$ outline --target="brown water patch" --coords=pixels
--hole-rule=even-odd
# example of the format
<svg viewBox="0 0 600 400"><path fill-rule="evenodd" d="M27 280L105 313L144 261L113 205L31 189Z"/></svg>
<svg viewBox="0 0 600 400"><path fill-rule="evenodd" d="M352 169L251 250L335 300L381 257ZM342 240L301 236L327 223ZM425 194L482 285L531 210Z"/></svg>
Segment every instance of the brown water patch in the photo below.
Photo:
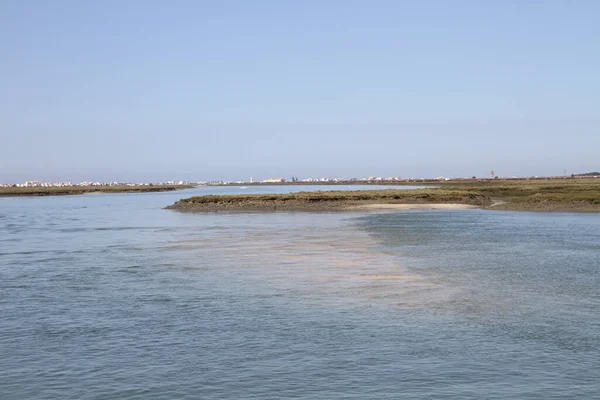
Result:
<svg viewBox="0 0 600 400"><path fill-rule="evenodd" d="M198 274L221 274L228 279L238 280L249 287L288 293L292 295L327 303L334 307L338 304L358 304L364 301L387 306L410 303L410 298L435 298L427 294L429 290L438 291L440 286L406 270L394 256L381 251L377 242L365 232L348 226L323 228L303 226L297 227L267 226L263 225L224 232L213 231L201 232L192 238L182 236L183 240L170 242L170 250L189 251L193 261L207 268L197 270Z"/></svg>
<svg viewBox="0 0 600 400"><path fill-rule="evenodd" d="M404 275L360 275L360 278L372 280L405 280L408 278Z"/></svg>

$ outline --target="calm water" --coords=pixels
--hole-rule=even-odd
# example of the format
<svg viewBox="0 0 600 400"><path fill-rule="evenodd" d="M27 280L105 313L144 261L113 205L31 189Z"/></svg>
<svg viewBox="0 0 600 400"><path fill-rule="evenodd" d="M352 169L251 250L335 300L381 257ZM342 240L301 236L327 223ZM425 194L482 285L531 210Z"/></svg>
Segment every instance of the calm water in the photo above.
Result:
<svg viewBox="0 0 600 400"><path fill-rule="evenodd" d="M182 197L205 192L256 192L257 188L204 188L171 193L94 195L41 198L0 198L0 399L61 399L418 398L529 399L600 398L600 214L524 213L479 210L348 213L185 214L161 209ZM294 190L289 187L259 188L269 192Z"/></svg>

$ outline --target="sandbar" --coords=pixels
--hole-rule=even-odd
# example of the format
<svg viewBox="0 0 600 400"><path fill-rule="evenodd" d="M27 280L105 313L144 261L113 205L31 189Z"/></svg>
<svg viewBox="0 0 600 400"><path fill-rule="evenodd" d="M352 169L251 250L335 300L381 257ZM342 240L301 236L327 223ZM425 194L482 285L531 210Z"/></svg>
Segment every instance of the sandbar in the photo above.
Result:
<svg viewBox="0 0 600 400"><path fill-rule="evenodd" d="M372 204L360 205L352 207L349 207L349 209L380 209L401 210L424 209L441 209L445 210L468 209L479 208L478 206L466 204L448 203L440 203L436 204Z"/></svg>

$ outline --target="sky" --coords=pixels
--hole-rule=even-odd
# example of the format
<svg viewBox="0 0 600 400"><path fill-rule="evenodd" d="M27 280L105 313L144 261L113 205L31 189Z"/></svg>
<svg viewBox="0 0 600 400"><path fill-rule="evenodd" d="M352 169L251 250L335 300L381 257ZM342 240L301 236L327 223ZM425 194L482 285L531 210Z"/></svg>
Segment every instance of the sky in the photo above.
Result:
<svg viewBox="0 0 600 400"><path fill-rule="evenodd" d="M4 0L0 2L0 182L87 180L128 181L262 179L269 177L488 176L492 168L500 176L560 175L600 170L600 2L593 0L412 1L352 0L285 1L181 0L168 1Z"/></svg>

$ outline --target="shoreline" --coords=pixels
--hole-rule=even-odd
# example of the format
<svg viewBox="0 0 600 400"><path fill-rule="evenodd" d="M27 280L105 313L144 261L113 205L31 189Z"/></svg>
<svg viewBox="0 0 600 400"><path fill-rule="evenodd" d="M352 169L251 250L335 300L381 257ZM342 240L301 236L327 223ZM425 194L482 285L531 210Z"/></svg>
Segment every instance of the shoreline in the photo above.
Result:
<svg viewBox="0 0 600 400"><path fill-rule="evenodd" d="M558 206L554 205L524 206L504 203L485 206L457 203L387 203L349 204L344 205L338 204L314 206L304 205L290 205L286 206L276 205L264 205L258 206L252 205L234 206L230 205L226 206L184 206L177 203L163 208L185 213L252 213L275 212L364 212L387 211L432 210L471 210L478 209L483 210L517 212L568 213L600 213L600 208L581 206Z"/></svg>
<svg viewBox="0 0 600 400"><path fill-rule="evenodd" d="M31 197L62 196L107 193L139 193L160 192L175 191L194 187L190 185L164 186L154 185L152 186L107 186L103 187L95 186L52 187L28 187L22 188L16 187L4 188L0 188L0 197Z"/></svg>
<svg viewBox="0 0 600 400"><path fill-rule="evenodd" d="M237 212L260 211L326 211L404 209L454 209L477 208L502 211L575 212L600 212L600 181L593 179L561 179L559 180L527 181L512 181L496 180L488 182L453 182L441 184L436 188L367 190L330 190L310 192L299 192L283 194L264 194L206 195L182 199L166 208L180 211L203 212L233 211Z"/></svg>
<svg viewBox="0 0 600 400"><path fill-rule="evenodd" d="M347 208L350 210L457 210L474 209L478 208L481 209L484 207L467 204L453 203L443 203L421 204L399 204L389 203L387 204L369 204L356 206Z"/></svg>
<svg viewBox="0 0 600 400"><path fill-rule="evenodd" d="M572 203L564 204L542 203L535 204L523 203L506 202L501 204L491 206L485 209L500 211L529 212L537 212L558 213L562 212L579 213L600 213L600 206L596 205L591 205L587 203Z"/></svg>
<svg viewBox="0 0 600 400"><path fill-rule="evenodd" d="M454 190L409 190L387 189L388 190L358 191L330 191L302 192L282 194L214 195L197 196L181 200L165 208L180 211L203 212L228 211L240 212L257 211L346 211L360 209L436 208L479 207L489 206L493 203L488 197L481 194Z"/></svg>

